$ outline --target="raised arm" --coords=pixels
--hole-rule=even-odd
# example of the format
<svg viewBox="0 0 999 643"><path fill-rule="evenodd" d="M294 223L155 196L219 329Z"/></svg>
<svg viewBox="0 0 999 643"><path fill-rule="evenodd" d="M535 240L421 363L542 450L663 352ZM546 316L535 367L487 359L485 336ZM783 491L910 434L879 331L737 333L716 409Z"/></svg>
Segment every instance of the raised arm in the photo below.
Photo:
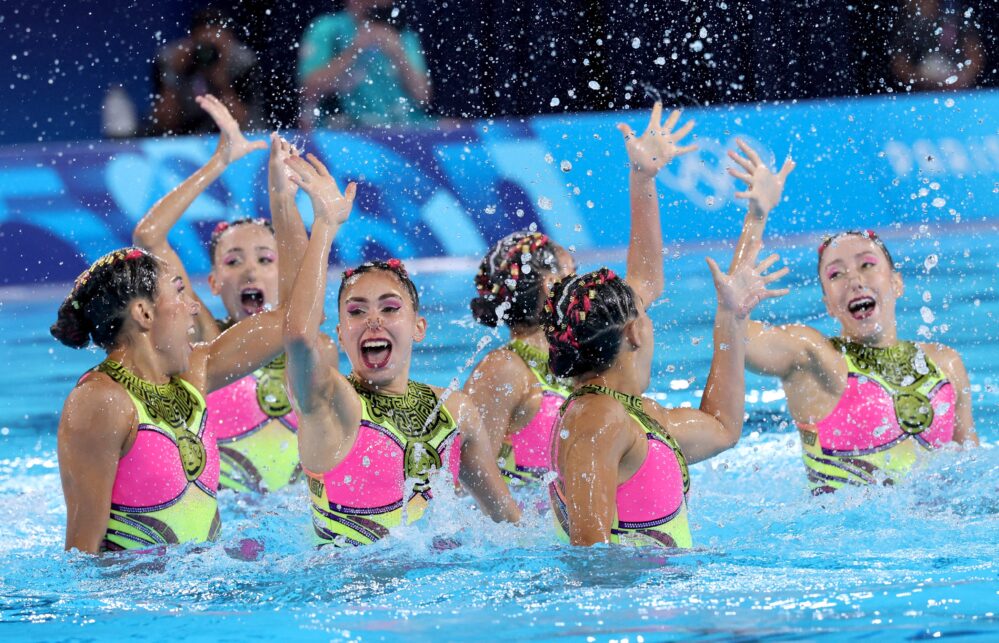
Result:
<svg viewBox="0 0 999 643"><path fill-rule="evenodd" d="M470 398L463 393L453 392L447 400L447 406L457 419L462 441L461 454L460 482L475 498L480 508L495 521L517 522L520 518L520 509L513 500L508 487L500 474L496 459L496 452L493 448L478 411Z"/></svg>
<svg viewBox="0 0 999 643"><path fill-rule="evenodd" d="M333 241L339 228L349 217L356 191L356 184L350 182L343 194L324 165L310 153L308 162L295 155L285 162L293 171L291 180L309 194L316 215L312 231L288 305L283 331L284 345L287 355L287 376L290 390L300 416L299 449L304 468L323 473L336 460L340 441L330 438L359 425L361 415L361 402L353 388L337 369L322 359L322 348L333 343L319 329L323 320L329 257Z"/></svg>
<svg viewBox="0 0 999 643"><path fill-rule="evenodd" d="M98 553L108 526L113 485L119 460L125 444L137 420L134 408L126 392L118 385L100 381L92 375L71 392L64 405L58 429L58 457L60 473L67 510L65 548L90 553Z"/></svg>
<svg viewBox="0 0 999 643"><path fill-rule="evenodd" d="M733 266L729 274L725 274L712 259L707 258L717 293L718 304L713 333L714 348L711 365L700 406L702 422L678 417L687 413L674 414L670 423L670 431L678 441L688 462L694 463L708 458L733 446L741 436L744 416L745 392L745 363L748 317L753 308L761 301L786 294L788 289L772 290L767 286L788 272L787 267L768 274L764 273L780 258L774 254L754 266L756 255L752 253L744 255L741 261Z"/></svg>
<svg viewBox="0 0 999 643"><path fill-rule="evenodd" d="M209 310L200 300L191 285L190 280L181 260L169 243L168 236L170 231L198 196L223 173L230 163L252 152L267 147L264 141L250 142L244 137L237 124L224 105L211 95L197 97L198 103L213 119L220 128L220 136L217 148L207 163L153 205L138 223L133 231L133 243L166 261L181 275L188 290L201 306L198 319L199 340L210 340L218 335L217 326Z"/></svg>
<svg viewBox="0 0 999 643"><path fill-rule="evenodd" d="M748 209L732 261L732 268L745 261L748 256L756 257L762 247L762 237L770 212L780 203L787 178L797 164L790 158L786 159L779 172L774 172L748 144L738 139L737 144L742 154L729 150L728 154L738 167L727 170L733 177L747 184L746 190L735 193L735 197L748 200ZM816 332L801 326L776 327L749 320L746 367L755 372L784 378L805 365L815 353Z"/></svg>
<svg viewBox="0 0 999 643"><path fill-rule="evenodd" d="M623 133L630 164L629 187L631 215L631 228L627 259L626 277L629 284L647 307L662 294L664 285L662 252L663 242L656 178L659 171L675 157L695 151L696 145L680 146L679 142L690 132L694 125L693 120L674 131L682 113L678 110L672 111L666 122L662 123L662 104L656 101L645 132L639 138L627 124L621 123L617 128Z"/></svg>
<svg viewBox="0 0 999 643"><path fill-rule="evenodd" d="M275 132L270 136L270 155L268 167L268 183L269 203L272 222L274 227L279 259L279 301L286 301L290 294L308 243L308 238L305 227L295 201L295 196L299 187L290 179L292 171L285 162L293 156L298 156L298 150Z"/></svg>

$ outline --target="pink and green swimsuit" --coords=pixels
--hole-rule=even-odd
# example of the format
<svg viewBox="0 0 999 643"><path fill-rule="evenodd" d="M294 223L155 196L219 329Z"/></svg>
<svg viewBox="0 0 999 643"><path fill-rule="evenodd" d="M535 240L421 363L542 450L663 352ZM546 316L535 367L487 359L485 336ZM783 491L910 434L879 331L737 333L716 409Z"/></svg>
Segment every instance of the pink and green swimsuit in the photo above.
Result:
<svg viewBox="0 0 999 643"><path fill-rule="evenodd" d="M844 354L848 369L847 384L835 408L823 419L813 424L798 424L810 489L816 494L832 491L845 485L889 484L906 475L922 455L953 440L955 425L955 392L953 386L925 352L912 342L900 342L888 348L872 348L833 337L830 342Z"/></svg>
<svg viewBox="0 0 999 643"><path fill-rule="evenodd" d="M532 372L542 393L541 403L538 411L523 428L507 436L502 445L499 458L500 472L509 482L518 481L522 483L540 483L544 475L550 470L551 456L552 432L559 416L559 409L571 392L568 382L554 376L549 369L547 353L532 347L519 340L513 340L505 348L521 358Z"/></svg>
<svg viewBox="0 0 999 643"><path fill-rule="evenodd" d="M460 463L460 437L456 423L432 388L424 384L410 381L405 395L378 394L367 390L351 379L362 401L362 419L354 444L344 460L326 473L307 472L317 545L352 546L370 544L388 535L391 528L414 521L421 517L432 496L432 485L437 484L456 484ZM433 475L436 470L448 469L451 475Z"/></svg>
<svg viewBox="0 0 999 643"><path fill-rule="evenodd" d="M221 461L220 487L245 492L275 491L297 481L301 475L297 439L298 420L290 404L284 384L286 358L283 353L266 366L207 396L208 422L217 436Z"/></svg>
<svg viewBox="0 0 999 643"><path fill-rule="evenodd" d="M650 545L687 548L692 546L686 499L689 488L689 475L686 461L679 446L661 424L644 411L642 398L627 395L605 387L587 385L575 390L563 406L560 418L577 397L588 394L601 394L611 396L624 406L629 416L641 426L648 441L648 451L646 459L632 477L617 487L615 516L610 535L610 542L637 546ZM557 535L562 541L569 542L570 524L562 472L558 468L558 450L559 436L555 432L553 439L551 467L559 475L549 486Z"/></svg>
<svg viewBox="0 0 999 643"><path fill-rule="evenodd" d="M284 383L286 357L283 353L267 365L207 396L208 422L218 439L221 464L219 487L244 492L258 492L275 491L299 480L301 475L297 443L298 419L291 406ZM216 320L220 330L224 331L235 323L232 319Z"/></svg>
<svg viewBox="0 0 999 643"><path fill-rule="evenodd" d="M215 496L219 474L219 459L214 437L205 422L205 402L198 390L178 376L173 378L165 385L156 385L142 380L116 362L107 359L90 372L103 372L127 391L136 409L138 424L135 440L128 452L119 460L111 495L111 514L102 547L104 551L151 548L164 545L215 540L220 530L221 523Z"/></svg>

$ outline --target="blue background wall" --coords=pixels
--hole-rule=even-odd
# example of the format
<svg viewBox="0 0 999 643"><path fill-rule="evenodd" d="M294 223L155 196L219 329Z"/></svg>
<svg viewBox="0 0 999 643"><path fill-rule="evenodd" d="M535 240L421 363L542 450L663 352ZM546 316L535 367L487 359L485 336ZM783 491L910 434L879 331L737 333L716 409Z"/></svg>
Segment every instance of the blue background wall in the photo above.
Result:
<svg viewBox="0 0 999 643"><path fill-rule="evenodd" d="M724 172L726 152L740 136L778 160L790 151L798 162L782 207L769 226L771 234L784 235L834 229L909 224L977 223L999 215L999 91L887 99L874 98L781 105L687 110L686 117L695 119L700 152L677 160L660 175L664 223L668 242L732 237L737 232L744 205L733 201L734 183ZM624 119L637 129L645 124L647 113L629 112L566 117L546 116L514 121L478 121L452 132L317 132L296 142L325 160L338 179L359 181L358 205L336 244L333 260L350 264L375 256L476 256L501 235L533 224L567 246L582 250L622 247L627 241L627 160L615 123ZM207 160L216 143L214 137L131 141L124 143L71 143L0 149L0 284L19 284L69 280L107 250L129 244L131 228L151 204ZM171 238L194 274L209 267L205 242L216 220L249 215L266 215L266 153L260 152L235 165L193 205ZM304 217L312 217L307 199L300 194Z"/></svg>

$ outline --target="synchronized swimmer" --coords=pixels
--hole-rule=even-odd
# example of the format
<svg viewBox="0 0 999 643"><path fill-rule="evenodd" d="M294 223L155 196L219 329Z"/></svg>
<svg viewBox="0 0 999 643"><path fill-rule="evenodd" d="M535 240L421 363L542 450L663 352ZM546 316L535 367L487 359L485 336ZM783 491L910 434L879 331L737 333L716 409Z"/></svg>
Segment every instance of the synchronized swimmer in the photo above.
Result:
<svg viewBox="0 0 999 643"><path fill-rule="evenodd" d="M67 508L66 548L95 553L216 540L222 526L215 495L221 487L251 495L306 484L316 546L351 547L379 541L404 522L420 519L440 488L464 488L493 521L519 522L522 512L510 489L547 485L555 534L575 545L609 543L692 547L687 510L688 466L734 446L742 434L746 369L779 377L801 437L808 484L816 495L848 485L890 484L906 475L924 455L948 442L976 445L968 378L959 354L945 345L899 340L894 310L904 284L883 241L871 230L830 235L819 247L818 267L823 303L842 329L831 339L804 325L771 326L749 319L759 302L786 294L774 284L788 272L775 253L757 262L768 214L779 204L794 161L775 172L745 142L729 154L749 207L728 273L707 259L717 295L713 358L699 409L666 409L644 395L652 378L654 331L647 310L665 291L657 174L674 158L697 149L682 142L694 126L674 110L664 121L658 102L641 136L620 124L628 156L631 230L625 276L604 268L578 275L572 255L541 232L521 231L497 240L483 259L474 281L473 318L487 327L507 326L511 342L485 356L459 391L410 380L413 346L427 335L418 289L400 260L370 261L343 272L337 296L336 341L322 333L330 250L362 187L350 182L342 191L323 163L272 134L267 175L271 218L221 222L211 236L209 286L228 314L217 321L197 297L167 235L193 201L235 161L268 145L247 140L222 103L207 95L198 101L220 128L219 146L206 164L153 206L134 231L134 247L111 251L81 274L60 308L51 334L73 349L96 344L108 357L82 376L63 405L58 434L59 465ZM294 202L299 188L311 199L315 221L308 234ZM338 350L349 358L349 375L341 374Z"/></svg>

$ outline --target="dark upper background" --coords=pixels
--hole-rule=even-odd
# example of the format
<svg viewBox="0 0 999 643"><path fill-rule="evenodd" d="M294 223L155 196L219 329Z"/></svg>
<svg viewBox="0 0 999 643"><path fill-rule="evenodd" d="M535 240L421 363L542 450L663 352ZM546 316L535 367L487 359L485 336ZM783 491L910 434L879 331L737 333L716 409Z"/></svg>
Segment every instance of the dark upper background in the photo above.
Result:
<svg viewBox="0 0 999 643"><path fill-rule="evenodd" d="M458 118L605 110L648 105L650 92L657 91L668 105L690 106L711 104L881 94L905 90L892 78L891 55L906 14L906 0L883 0L879 3L812 0L777 2L770 0L524 0L517 2L469 0L409 0L399 3L402 21L421 36L434 88L431 113ZM79 0L57 3L8 0L0 7L0 88L0 144L101 138L101 105L109 85L121 84L145 117L151 104L153 56L163 43L186 35L192 13L206 3L181 0L134 2ZM260 0L228 4L240 38L256 51L263 73L261 87L268 127L294 128L298 105L295 81L298 39L313 17L339 8L339 2L310 0ZM943 1L947 9L970 15L963 22L980 33L986 62L977 79L978 87L999 86L999 19L995 0ZM550 106L553 95L561 97L558 106Z"/></svg>

